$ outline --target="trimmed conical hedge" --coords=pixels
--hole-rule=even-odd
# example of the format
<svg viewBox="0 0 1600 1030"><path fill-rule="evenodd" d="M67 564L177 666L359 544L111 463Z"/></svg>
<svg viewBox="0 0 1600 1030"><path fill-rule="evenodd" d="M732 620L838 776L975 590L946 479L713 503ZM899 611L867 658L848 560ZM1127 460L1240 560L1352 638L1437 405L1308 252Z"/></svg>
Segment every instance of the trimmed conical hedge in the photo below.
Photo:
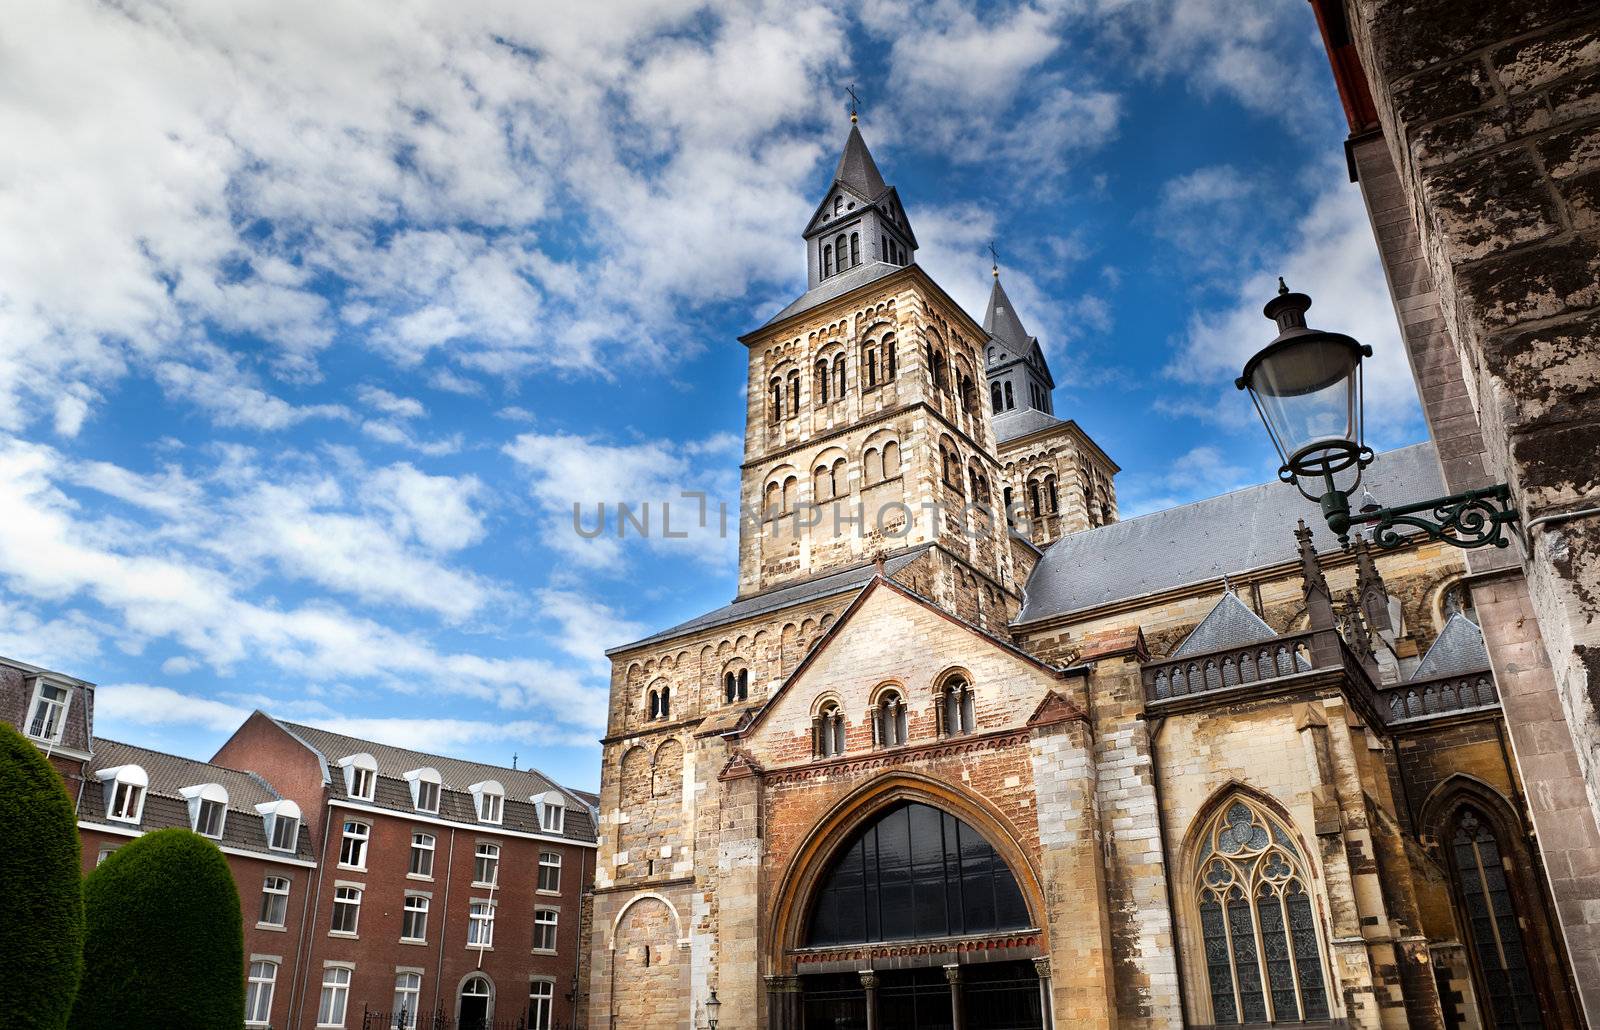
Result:
<svg viewBox="0 0 1600 1030"><path fill-rule="evenodd" d="M0 1026L20 1030L59 1030L65 1026L79 985L84 934L80 845L72 803L62 779L34 745L6 723L0 723L0 885L0 997Z"/></svg>
<svg viewBox="0 0 1600 1030"><path fill-rule="evenodd" d="M240 899L226 860L214 844L188 829L166 829L147 834L117 849L88 876L83 889L87 924L83 980L71 1023L75 1030L124 1030L140 1026L165 1030L238 1030L244 1022L243 944Z"/></svg>

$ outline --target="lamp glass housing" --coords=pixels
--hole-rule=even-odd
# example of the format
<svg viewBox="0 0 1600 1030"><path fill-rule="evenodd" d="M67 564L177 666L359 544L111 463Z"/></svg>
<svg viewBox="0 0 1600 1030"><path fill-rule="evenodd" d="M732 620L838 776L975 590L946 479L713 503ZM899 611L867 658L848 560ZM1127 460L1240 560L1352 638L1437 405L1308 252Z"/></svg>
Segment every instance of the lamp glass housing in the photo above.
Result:
<svg viewBox="0 0 1600 1030"><path fill-rule="evenodd" d="M1350 467L1362 445L1362 402L1361 365L1362 347L1348 336L1312 331L1278 341L1255 357L1246 369L1244 378L1284 465L1296 475L1324 474Z"/></svg>

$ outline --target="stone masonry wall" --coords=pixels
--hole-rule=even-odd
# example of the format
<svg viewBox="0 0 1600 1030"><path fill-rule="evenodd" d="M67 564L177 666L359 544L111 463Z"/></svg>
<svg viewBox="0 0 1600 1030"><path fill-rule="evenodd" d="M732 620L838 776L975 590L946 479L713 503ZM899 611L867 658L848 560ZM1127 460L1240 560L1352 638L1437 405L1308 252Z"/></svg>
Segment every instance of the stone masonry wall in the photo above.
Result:
<svg viewBox="0 0 1600 1030"><path fill-rule="evenodd" d="M1467 392L1482 433L1489 475L1510 484L1526 525L1600 505L1600 30L1600 10L1568 0L1423 0L1353 0L1350 24L1387 139L1462 366ZM1527 566L1529 598L1539 626L1533 640L1554 680L1586 790L1590 827L1600 812L1600 722L1595 713L1600 689L1600 520L1586 515L1533 525ZM1600 892L1574 885L1563 920L1591 1022L1600 1016L1600 944L1593 930ZM1560 879L1581 880L1557 842L1584 833L1583 851L1593 854L1593 832L1564 825L1575 816L1569 808L1566 822L1537 818L1560 907ZM1513 673L1540 664L1523 654L1496 662Z"/></svg>

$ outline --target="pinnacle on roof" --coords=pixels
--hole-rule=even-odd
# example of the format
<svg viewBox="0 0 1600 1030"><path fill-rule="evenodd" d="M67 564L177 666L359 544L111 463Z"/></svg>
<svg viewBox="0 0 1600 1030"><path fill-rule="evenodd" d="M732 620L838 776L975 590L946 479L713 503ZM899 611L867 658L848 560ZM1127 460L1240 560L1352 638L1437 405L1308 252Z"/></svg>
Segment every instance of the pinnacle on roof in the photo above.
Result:
<svg viewBox="0 0 1600 1030"><path fill-rule="evenodd" d="M1007 345L1014 353L1027 354L1032 338L1023 325L996 273L983 323L984 330L992 337Z"/></svg>
<svg viewBox="0 0 1600 1030"><path fill-rule="evenodd" d="M877 199L888 188L868 149L857 124L853 123L835 172L834 179L846 186L869 202Z"/></svg>

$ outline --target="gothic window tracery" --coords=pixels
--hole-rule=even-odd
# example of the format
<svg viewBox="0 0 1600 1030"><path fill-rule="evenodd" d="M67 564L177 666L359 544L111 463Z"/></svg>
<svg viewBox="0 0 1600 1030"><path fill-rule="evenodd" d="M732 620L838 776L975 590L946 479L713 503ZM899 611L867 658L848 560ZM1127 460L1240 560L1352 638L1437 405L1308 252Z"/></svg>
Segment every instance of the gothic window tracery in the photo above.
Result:
<svg viewBox="0 0 1600 1030"><path fill-rule="evenodd" d="M1484 1013L1497 1028L1540 1028L1543 1024L1518 917L1499 842L1488 820L1475 808L1463 807L1457 815L1451 843L1453 864L1468 926L1463 928L1468 935L1486 992L1489 1012Z"/></svg>
<svg viewBox="0 0 1600 1030"><path fill-rule="evenodd" d="M1208 989L1215 1024L1290 1022L1328 1019L1329 1010L1318 930L1309 893L1309 874L1300 850L1277 820L1255 803L1236 796L1212 818L1198 844L1196 894Z"/></svg>

